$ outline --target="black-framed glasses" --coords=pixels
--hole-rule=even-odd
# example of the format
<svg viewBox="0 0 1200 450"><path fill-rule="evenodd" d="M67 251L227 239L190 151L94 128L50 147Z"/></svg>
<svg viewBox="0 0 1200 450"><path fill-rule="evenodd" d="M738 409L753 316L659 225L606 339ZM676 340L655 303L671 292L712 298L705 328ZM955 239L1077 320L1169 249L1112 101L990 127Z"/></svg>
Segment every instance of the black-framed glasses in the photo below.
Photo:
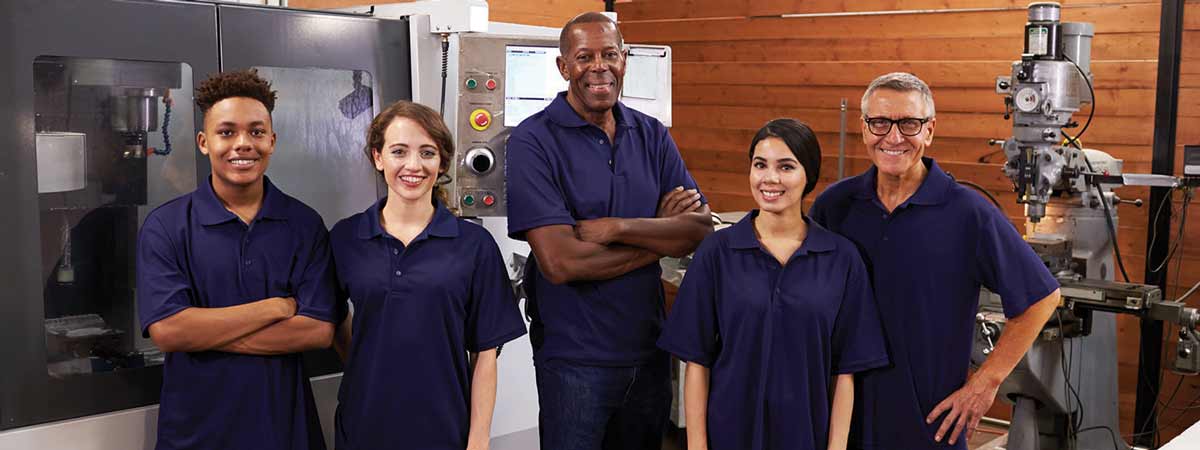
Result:
<svg viewBox="0 0 1200 450"><path fill-rule="evenodd" d="M923 125L931 120L931 117L921 118L908 118L892 119L884 117L867 117L863 119L867 125L868 131L877 136L885 136L889 133L894 125L898 128L901 134L905 136L917 136L923 128Z"/></svg>

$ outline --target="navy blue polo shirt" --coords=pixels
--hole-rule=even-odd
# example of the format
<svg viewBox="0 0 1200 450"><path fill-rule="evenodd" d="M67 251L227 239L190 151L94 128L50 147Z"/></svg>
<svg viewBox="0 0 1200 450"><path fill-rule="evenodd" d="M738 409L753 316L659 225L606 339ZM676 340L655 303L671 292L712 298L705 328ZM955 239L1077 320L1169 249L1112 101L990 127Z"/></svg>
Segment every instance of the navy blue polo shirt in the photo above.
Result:
<svg viewBox="0 0 1200 450"><path fill-rule="evenodd" d="M263 203L258 214L248 226L220 203L208 179L192 193L167 202L149 213L139 233L137 268L138 305L143 335L147 337L150 325L190 307L211 308L234 306L273 297L294 297L298 303L297 314L328 322L335 321L335 288L327 231L319 214L301 202L284 194L265 178ZM166 353L158 427L157 449L325 449L308 378L303 369L300 354L261 356L205 351Z"/></svg>
<svg viewBox="0 0 1200 450"><path fill-rule="evenodd" d="M707 413L710 447L715 450L822 450L827 447L833 376L885 366L888 361L882 330L865 267L854 244L806 219L808 235L784 266L759 243L754 228L756 209L732 227L712 233L699 247L688 269L658 345L681 359L711 368Z"/></svg>
<svg viewBox="0 0 1200 450"><path fill-rule="evenodd" d="M656 119L618 103L612 108L616 123L615 139L611 142L603 130L580 117L567 102L563 92L548 107L521 122L508 139L506 160L508 225L510 238L524 240L526 231L547 225L575 225L577 220L608 217L629 218L655 218L660 197L676 187L697 188L666 128ZM610 280L573 282L557 285L545 279L531 256L527 274L528 310L533 319L530 331L536 361L560 358L582 364L619 367L640 365L661 354L655 346L665 312L659 264L650 264Z"/></svg>
<svg viewBox="0 0 1200 450"><path fill-rule="evenodd" d="M379 219L386 197L362 213L343 219L330 232L341 295L353 301L352 338L340 390L336 424L336 448L343 450L388 449L460 450L466 447L469 430L471 373L467 353L493 349L527 332L497 243L483 227L456 217L440 204L430 224L406 247L382 228Z"/></svg>
<svg viewBox="0 0 1200 450"><path fill-rule="evenodd" d="M877 168L829 186L816 200L811 211L813 219L856 242L868 265L881 312L893 366L860 375L861 389L855 403L851 441L867 449L903 449L946 448L947 444L933 441L941 420L927 425L924 419L937 404L966 383L980 285L1001 295L1005 316L1016 317L1060 286L1001 210L973 191L959 185L930 158L923 159L929 173L916 192L889 214L876 193ZM966 449L966 439L959 439L954 448Z"/></svg>

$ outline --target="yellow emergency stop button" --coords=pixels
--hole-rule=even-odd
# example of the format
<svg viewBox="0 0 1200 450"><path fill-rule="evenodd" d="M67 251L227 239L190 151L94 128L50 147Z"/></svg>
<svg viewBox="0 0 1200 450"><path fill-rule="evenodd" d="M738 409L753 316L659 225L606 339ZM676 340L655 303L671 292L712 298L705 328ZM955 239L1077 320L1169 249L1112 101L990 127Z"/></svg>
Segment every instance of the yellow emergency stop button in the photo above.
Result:
<svg viewBox="0 0 1200 450"><path fill-rule="evenodd" d="M469 121L472 128L478 131L483 131L489 128L492 121L492 116L486 109L476 109L469 115Z"/></svg>

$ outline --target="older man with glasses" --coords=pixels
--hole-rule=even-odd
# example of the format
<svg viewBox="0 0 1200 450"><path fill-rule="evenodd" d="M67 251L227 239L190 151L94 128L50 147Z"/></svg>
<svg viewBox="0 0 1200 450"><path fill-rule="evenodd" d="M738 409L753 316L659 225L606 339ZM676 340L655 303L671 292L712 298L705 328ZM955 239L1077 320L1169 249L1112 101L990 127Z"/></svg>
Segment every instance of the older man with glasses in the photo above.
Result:
<svg viewBox="0 0 1200 450"><path fill-rule="evenodd" d="M889 73L871 82L862 98L862 138L874 166L864 173L835 183L817 198L810 213L814 220L856 242L870 270L892 363L889 367L858 374L850 442L853 448L915 450L941 448L967 449L966 442L992 404L1000 384L1014 368L1059 303L1058 283L1002 212L978 194L957 184L934 160L923 155L932 142L936 123L933 95L927 84L910 73ZM968 377L974 318L981 285L999 294L1009 323L991 355L979 370Z"/></svg>

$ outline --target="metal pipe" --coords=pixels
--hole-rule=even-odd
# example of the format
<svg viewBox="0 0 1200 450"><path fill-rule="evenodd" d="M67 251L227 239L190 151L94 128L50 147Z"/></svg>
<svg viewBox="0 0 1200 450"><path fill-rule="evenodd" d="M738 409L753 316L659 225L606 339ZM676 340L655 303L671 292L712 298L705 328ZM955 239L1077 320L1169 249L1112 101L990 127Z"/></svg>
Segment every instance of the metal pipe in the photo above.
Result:
<svg viewBox="0 0 1200 450"><path fill-rule="evenodd" d="M1002 428L1007 428L1011 427L1011 422L1004 420L985 416L980 419L980 423Z"/></svg>
<svg viewBox="0 0 1200 450"><path fill-rule="evenodd" d="M1153 174L1173 175L1177 126L1178 94L1183 26L1184 0L1163 1L1160 16L1160 31L1152 169ZM1140 342L1137 391L1134 424L1134 444L1153 448L1157 423L1155 408L1160 387L1163 324L1159 321L1143 319L1140 325ZM1171 236L1169 208L1163 211L1165 218L1159 218L1147 235L1147 247L1145 283L1157 285L1166 293L1168 276L1167 266L1155 273L1153 261L1162 261L1167 257L1171 239L1153 239L1154 236L1164 237ZM1171 200L1172 189L1164 187L1152 187L1150 201L1152 205Z"/></svg>
<svg viewBox="0 0 1200 450"><path fill-rule="evenodd" d="M838 179L840 180L845 177L845 150L847 123L847 98L842 98L840 102L840 120L839 139L838 162Z"/></svg>

